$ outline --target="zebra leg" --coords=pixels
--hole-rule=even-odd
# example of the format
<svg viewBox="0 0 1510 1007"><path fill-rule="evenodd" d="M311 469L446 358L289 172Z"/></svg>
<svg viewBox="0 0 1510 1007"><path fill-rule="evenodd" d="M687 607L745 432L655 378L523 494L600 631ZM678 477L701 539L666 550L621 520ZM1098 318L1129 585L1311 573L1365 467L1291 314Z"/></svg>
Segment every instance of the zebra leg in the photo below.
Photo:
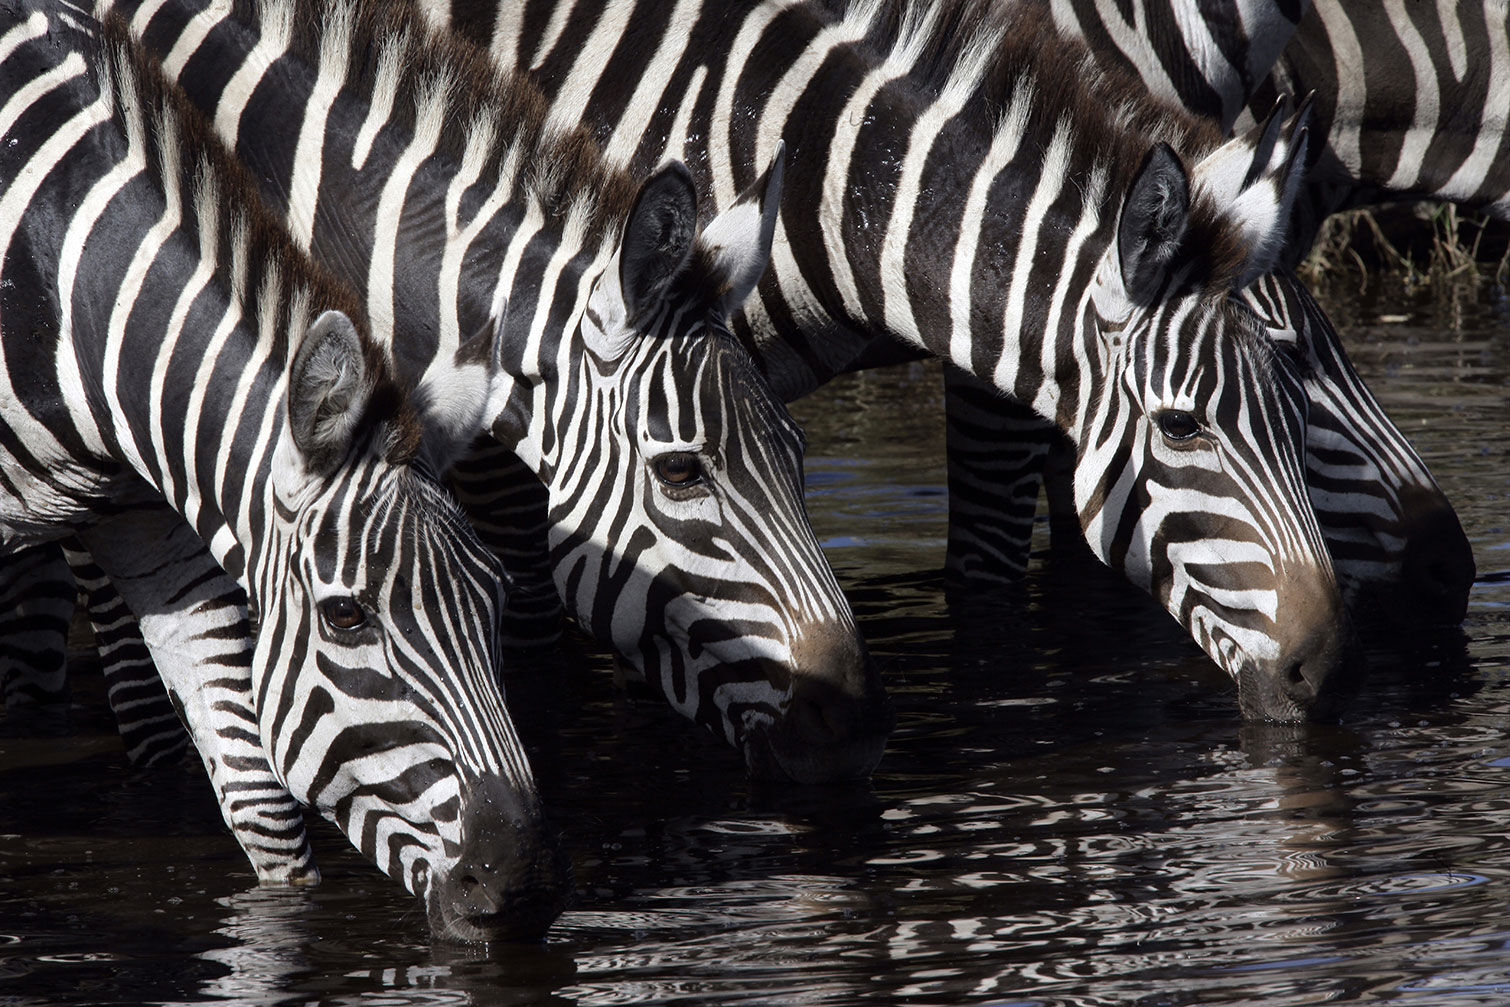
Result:
<svg viewBox="0 0 1510 1007"><path fill-rule="evenodd" d="M514 454L490 438L477 440L469 454L451 467L451 487L482 541L499 557L511 581L500 619L502 645L512 649L530 649L554 644L560 637L564 608L553 579L549 553L548 497L544 485Z"/></svg>
<svg viewBox="0 0 1510 1007"><path fill-rule="evenodd" d="M159 675L136 618L90 555L76 541L65 543L62 549L85 601L103 667L107 697L131 766L150 767L176 761L187 749L189 738Z"/></svg>
<svg viewBox="0 0 1510 1007"><path fill-rule="evenodd" d="M0 686L6 707L61 702L68 698L65 666L67 638L77 593L74 581L57 546L51 543L19 551L0 565Z"/></svg>
<svg viewBox="0 0 1510 1007"><path fill-rule="evenodd" d="M944 369L947 437L949 524L945 573L949 588L973 591L1006 587L1019 582L1026 572L1044 464L1056 435L1053 428L1028 408L1006 398L992 386L948 364Z"/></svg>
<svg viewBox="0 0 1510 1007"><path fill-rule="evenodd" d="M204 544L181 517L164 506L135 510L93 528L79 536L98 566L139 621L142 636L166 688L206 767L224 818L263 884L315 883L320 879L305 832L302 809L274 772L260 741L251 680L253 637L243 591L217 566Z"/></svg>

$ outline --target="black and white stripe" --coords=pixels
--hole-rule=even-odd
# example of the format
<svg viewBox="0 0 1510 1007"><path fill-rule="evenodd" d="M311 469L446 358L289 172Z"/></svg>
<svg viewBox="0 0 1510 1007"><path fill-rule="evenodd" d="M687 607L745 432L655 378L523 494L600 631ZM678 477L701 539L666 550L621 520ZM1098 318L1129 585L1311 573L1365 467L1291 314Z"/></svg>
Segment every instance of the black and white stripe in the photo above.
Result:
<svg viewBox="0 0 1510 1007"><path fill-rule="evenodd" d="M1317 711L1336 660L1341 600L1304 490L1300 382L1237 294L1267 271L1298 176L1291 170L1304 147L1301 123L1277 120L1224 148L1217 133L1143 100L1036 18L987 16L986 5L856 2L838 10L797 2L684 5L575 3L430 6L433 20L486 43L502 70L529 70L563 121L591 121L609 153L639 166L682 155L723 205L783 137L793 162L816 170L787 188L771 273L742 317L781 393L802 395L848 364L871 338L884 335L940 356L1051 420L1078 448L1074 494L1084 531L1099 556L1154 593L1241 685L1246 711L1285 719Z"/></svg>
<svg viewBox="0 0 1510 1007"><path fill-rule="evenodd" d="M300 803L332 819L367 857L421 898L438 933L467 939L543 932L563 904L564 871L498 685L497 611L502 601L501 572L431 471L414 413L371 342L359 333L360 303L311 267L236 187L226 154L195 143L172 96L148 78L121 48L96 48L59 5L7 2L0 46L0 345L3 388L0 529L5 554L58 541L72 531L129 606L208 769L225 817L263 881L304 883L318 878L303 831Z"/></svg>
<svg viewBox="0 0 1510 1007"><path fill-rule="evenodd" d="M693 182L678 165L655 169L639 191L626 174L604 166L583 134L547 127L546 109L526 82L499 79L477 52L430 38L401 4L205 4L171 0L152 4L109 4L260 178L265 193L316 258L358 287L403 379L416 385L433 424L454 426L456 353L470 353L465 336L498 315L500 371L484 419L497 441L518 456L548 490L548 544L556 587L583 628L613 645L674 707L737 745L756 774L822 781L864 775L875 764L890 725L889 710L842 593L808 525L802 501L801 435L726 323L765 268L782 180L779 146L698 235ZM466 484L465 503L496 503L492 487ZM504 523L481 510L473 515L484 528Z"/></svg>
<svg viewBox="0 0 1510 1007"><path fill-rule="evenodd" d="M1510 8L1498 0L1459 3L1447 0L1371 5L1315 0L1268 77L1254 89L1252 106L1258 106L1279 89L1315 90L1318 125L1328 140L1318 156L1294 225L1297 258L1309 248L1322 219L1338 210L1387 201L1433 199L1482 210L1501 220L1510 219L1510 145L1506 109L1510 107Z"/></svg>

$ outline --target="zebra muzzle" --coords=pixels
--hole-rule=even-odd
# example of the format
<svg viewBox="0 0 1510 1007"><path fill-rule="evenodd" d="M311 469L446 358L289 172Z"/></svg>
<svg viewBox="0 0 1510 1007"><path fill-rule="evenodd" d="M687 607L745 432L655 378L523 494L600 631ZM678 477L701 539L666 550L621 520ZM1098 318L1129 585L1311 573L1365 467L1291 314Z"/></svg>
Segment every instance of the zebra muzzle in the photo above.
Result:
<svg viewBox="0 0 1510 1007"><path fill-rule="evenodd" d="M799 670L792 675L786 700L777 719L762 730L749 732L742 741L747 767L751 777L813 784L842 782L867 778L879 761L896 718L876 668L862 644L853 638L834 648L820 648L821 656L811 647L794 649Z"/></svg>
<svg viewBox="0 0 1510 1007"><path fill-rule="evenodd" d="M554 829L545 820L537 796L499 778L487 778L468 786L462 810L462 845L454 864L438 878L430 897L432 927L438 936L459 941L531 941L541 939L565 906L571 890L571 868Z"/></svg>

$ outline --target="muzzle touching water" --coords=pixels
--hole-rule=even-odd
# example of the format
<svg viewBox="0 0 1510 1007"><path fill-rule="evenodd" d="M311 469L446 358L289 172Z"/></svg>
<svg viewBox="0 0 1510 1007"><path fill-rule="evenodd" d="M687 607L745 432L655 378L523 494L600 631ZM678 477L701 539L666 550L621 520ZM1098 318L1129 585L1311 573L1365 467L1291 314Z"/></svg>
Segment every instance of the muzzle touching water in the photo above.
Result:
<svg viewBox="0 0 1510 1007"><path fill-rule="evenodd" d="M531 941L540 939L565 907L571 886L570 866L554 830L546 823L535 795L521 795L517 786L495 777L473 782L466 790L461 811L462 844L454 865L434 877L428 895L429 918L436 936L459 941Z"/></svg>
<svg viewBox="0 0 1510 1007"><path fill-rule="evenodd" d="M1271 659L1249 659L1238 672L1239 706L1245 719L1288 723L1328 720L1337 714L1347 651L1348 630L1341 595L1329 577L1316 576L1310 583L1287 583L1276 616L1277 653Z"/></svg>
<svg viewBox="0 0 1510 1007"><path fill-rule="evenodd" d="M896 719L881 683L879 673L860 639L852 634L812 634L792 650L794 668L785 700L775 718L756 721L742 736L742 749L751 778L813 785L866 779L878 763Z"/></svg>

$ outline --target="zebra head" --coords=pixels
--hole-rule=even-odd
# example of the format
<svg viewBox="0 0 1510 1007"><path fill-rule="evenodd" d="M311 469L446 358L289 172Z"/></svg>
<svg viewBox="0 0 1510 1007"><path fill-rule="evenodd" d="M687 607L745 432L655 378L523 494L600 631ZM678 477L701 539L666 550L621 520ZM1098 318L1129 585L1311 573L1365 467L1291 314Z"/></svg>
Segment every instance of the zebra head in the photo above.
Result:
<svg viewBox="0 0 1510 1007"><path fill-rule="evenodd" d="M258 627L256 647L258 731L275 771L294 796L337 824L366 856L423 900L436 933L462 940L540 936L562 908L567 876L555 839L544 823L536 786L500 693L496 617L502 601L502 572L458 508L417 457L419 430L407 401L386 374L381 357L343 314L331 311L314 320L300 342L289 372L285 423L278 436L266 504L272 526L264 568L249 578Z"/></svg>
<svg viewBox="0 0 1510 1007"><path fill-rule="evenodd" d="M1098 271L1090 307L1102 377L1084 398L1074 497L1087 538L1103 559L1154 594L1218 664L1236 678L1245 716L1290 721L1329 713L1341 664L1344 615L1336 577L1307 494L1304 469L1307 403L1296 368L1275 346L1240 292L1269 269L1282 244L1283 225L1303 161L1306 132L1303 112L1280 128L1277 119L1217 149L1188 173L1173 149L1158 143L1144 156L1122 203L1115 238Z"/></svg>
<svg viewBox="0 0 1510 1007"><path fill-rule="evenodd" d="M1412 629L1435 625L1456 625L1463 620L1475 569L1472 550L1453 507L1403 433L1395 426L1354 370L1329 319L1302 284L1287 274L1270 274L1243 293L1272 338L1299 369L1309 400L1306 446L1309 493L1351 612Z"/></svg>
<svg viewBox="0 0 1510 1007"><path fill-rule="evenodd" d="M640 676L680 711L739 747L753 775L810 782L864 777L875 766L891 726L891 712L849 606L809 524L803 501L802 434L726 323L766 269L783 178L780 151L758 182L698 234L696 192L689 173L680 162L669 163L642 184L624 225L619 246L593 283L565 379L579 386L572 412L554 417L557 428L548 440L582 449L539 468L550 494L552 564L560 593L585 630L611 643Z"/></svg>

